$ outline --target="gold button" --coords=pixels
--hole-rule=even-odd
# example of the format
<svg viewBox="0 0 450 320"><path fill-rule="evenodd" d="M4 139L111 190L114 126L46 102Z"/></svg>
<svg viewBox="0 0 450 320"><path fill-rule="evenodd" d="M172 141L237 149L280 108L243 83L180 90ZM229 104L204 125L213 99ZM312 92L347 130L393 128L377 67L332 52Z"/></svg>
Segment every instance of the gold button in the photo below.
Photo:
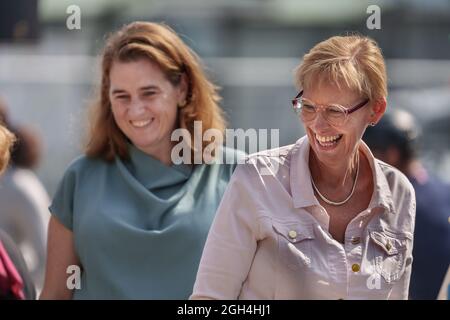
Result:
<svg viewBox="0 0 450 320"><path fill-rule="evenodd" d="M360 242L360 237L353 237L351 241L352 244L355 245L359 244Z"/></svg>
<svg viewBox="0 0 450 320"><path fill-rule="evenodd" d="M388 251L390 251L392 247L392 246L388 241L385 246Z"/></svg>
<svg viewBox="0 0 450 320"><path fill-rule="evenodd" d="M352 271L355 272L359 272L360 270L360 265L358 264L353 264L352 267Z"/></svg>
<svg viewBox="0 0 450 320"><path fill-rule="evenodd" d="M297 232L293 230L290 230L288 234L291 239L295 239L297 236Z"/></svg>

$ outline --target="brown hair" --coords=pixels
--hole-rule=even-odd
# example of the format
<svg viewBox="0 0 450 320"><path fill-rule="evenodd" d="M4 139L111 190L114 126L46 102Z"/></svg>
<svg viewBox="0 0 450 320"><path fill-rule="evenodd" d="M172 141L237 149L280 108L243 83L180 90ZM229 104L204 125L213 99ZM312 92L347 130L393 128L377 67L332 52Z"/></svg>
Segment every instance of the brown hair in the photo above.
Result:
<svg viewBox="0 0 450 320"><path fill-rule="evenodd" d="M299 88L306 88L312 84L315 80L324 81L330 81L339 87L342 82L349 88L370 99L375 100L387 97L387 79L385 62L380 49L375 41L367 37L358 35L350 35L346 36L335 36L319 43L312 48L308 53L304 55L303 61L297 68L295 72L296 83Z"/></svg>
<svg viewBox="0 0 450 320"><path fill-rule="evenodd" d="M11 151L11 161L12 165L23 168L34 169L38 164L40 160L41 156L41 142L38 131L28 127L18 127L16 128L12 128L11 131L16 137L16 142L13 147Z"/></svg>
<svg viewBox="0 0 450 320"><path fill-rule="evenodd" d="M102 55L101 72L101 84L99 96L92 109L93 114L89 137L85 152L87 156L100 158L107 161L112 161L116 155L123 159L128 159L127 139L115 122L111 109L111 105L109 97L110 81L110 72L114 61L134 61L141 58L147 58L158 65L173 85L178 85L183 74L187 77L188 89L186 105L178 110L178 127L187 129L191 135L192 156L194 156L194 121L202 121L202 136L205 131L212 128L217 129L223 134L225 127L223 112L218 105L220 98L217 87L208 80L204 72L198 57L179 37L171 28L163 24L147 22L134 22L123 27L108 38ZM211 142L203 142L204 147Z"/></svg>

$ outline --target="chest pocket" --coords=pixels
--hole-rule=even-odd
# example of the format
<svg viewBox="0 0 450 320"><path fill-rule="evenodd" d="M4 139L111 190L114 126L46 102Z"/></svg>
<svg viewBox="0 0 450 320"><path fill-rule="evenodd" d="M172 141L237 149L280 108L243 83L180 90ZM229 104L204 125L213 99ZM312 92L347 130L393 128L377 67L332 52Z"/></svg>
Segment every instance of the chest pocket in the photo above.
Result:
<svg viewBox="0 0 450 320"><path fill-rule="evenodd" d="M369 231L368 260L371 261L373 267L376 272L382 276L387 283L391 283L401 278L405 270L407 260L412 242L410 237L404 234L387 233L384 231Z"/></svg>
<svg viewBox="0 0 450 320"><path fill-rule="evenodd" d="M297 270L311 266L311 241L315 239L314 230L312 225L306 225L296 222L288 223L290 222L284 222L272 221L273 229L277 237L279 255L282 262L289 268L293 270Z"/></svg>

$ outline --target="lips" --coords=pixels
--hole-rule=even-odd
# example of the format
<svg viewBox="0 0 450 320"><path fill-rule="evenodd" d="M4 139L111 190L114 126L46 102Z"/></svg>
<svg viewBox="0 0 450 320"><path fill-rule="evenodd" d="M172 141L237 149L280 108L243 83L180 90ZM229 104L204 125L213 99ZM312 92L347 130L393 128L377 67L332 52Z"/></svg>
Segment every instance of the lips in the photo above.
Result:
<svg viewBox="0 0 450 320"><path fill-rule="evenodd" d="M332 135L321 135L315 134L316 141L317 141L320 146L325 147L331 147L335 145L339 142L343 135L342 134Z"/></svg>
<svg viewBox="0 0 450 320"><path fill-rule="evenodd" d="M147 126L151 123L153 122L154 118L149 118L151 119L135 120L134 121L130 120L129 122L133 127L138 128L142 128Z"/></svg>

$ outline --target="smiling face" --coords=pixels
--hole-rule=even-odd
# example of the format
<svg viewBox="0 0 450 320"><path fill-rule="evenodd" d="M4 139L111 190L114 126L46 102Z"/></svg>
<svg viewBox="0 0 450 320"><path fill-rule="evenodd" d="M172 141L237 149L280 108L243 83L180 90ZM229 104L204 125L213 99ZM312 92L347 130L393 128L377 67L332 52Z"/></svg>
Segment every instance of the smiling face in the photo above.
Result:
<svg viewBox="0 0 450 320"><path fill-rule="evenodd" d="M336 166L341 162L348 161L352 157L361 138L366 128L369 123L376 120L370 102L366 106L348 115L347 121L341 126L334 126L325 120L321 111L314 120L303 123L312 149L320 162L330 167ZM319 85L313 86L304 90L304 98L310 100L315 104L328 106L329 105L338 104L343 106L348 109L363 101L364 97L349 89L342 88L329 84L324 81L318 81Z"/></svg>
<svg viewBox="0 0 450 320"><path fill-rule="evenodd" d="M115 61L110 72L110 84L109 97L115 122L120 129L138 149L159 159L166 159L170 154L172 143L170 139L173 130L177 128L177 119L178 109L177 105L183 103L186 97L186 82L183 77L179 84L175 86L169 81L158 65L148 59L143 58L135 61L125 62Z"/></svg>

